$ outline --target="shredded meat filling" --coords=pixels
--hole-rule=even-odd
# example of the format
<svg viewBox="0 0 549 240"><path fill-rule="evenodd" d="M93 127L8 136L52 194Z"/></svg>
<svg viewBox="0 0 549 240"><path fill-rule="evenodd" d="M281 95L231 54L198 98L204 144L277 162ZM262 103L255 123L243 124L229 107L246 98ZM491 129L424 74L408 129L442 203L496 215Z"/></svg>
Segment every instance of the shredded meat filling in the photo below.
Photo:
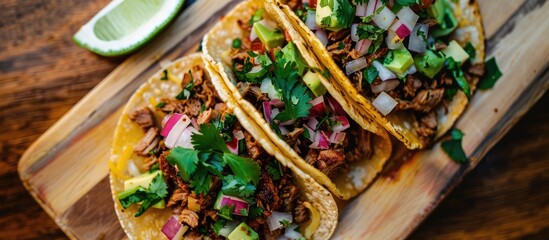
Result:
<svg viewBox="0 0 549 240"><path fill-rule="evenodd" d="M139 125L145 130L155 125L153 114L152 111L148 108L144 107L146 108L139 109L129 114L129 118L133 121Z"/></svg>

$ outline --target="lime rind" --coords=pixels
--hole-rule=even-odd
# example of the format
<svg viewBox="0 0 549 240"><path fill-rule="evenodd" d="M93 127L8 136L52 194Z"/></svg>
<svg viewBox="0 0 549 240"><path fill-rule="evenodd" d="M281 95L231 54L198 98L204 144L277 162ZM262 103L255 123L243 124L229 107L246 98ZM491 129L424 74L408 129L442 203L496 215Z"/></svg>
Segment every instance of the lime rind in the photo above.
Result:
<svg viewBox="0 0 549 240"><path fill-rule="evenodd" d="M98 38L94 31L94 27L97 21L119 5L124 1L132 1L130 0L114 0L97 14L76 33L73 37L73 41L79 46L103 56L118 56L130 53L138 49L159 34L159 32L171 22L185 3L185 0L164 0L164 3L151 19L140 26L133 32L119 39L110 41L105 41Z"/></svg>

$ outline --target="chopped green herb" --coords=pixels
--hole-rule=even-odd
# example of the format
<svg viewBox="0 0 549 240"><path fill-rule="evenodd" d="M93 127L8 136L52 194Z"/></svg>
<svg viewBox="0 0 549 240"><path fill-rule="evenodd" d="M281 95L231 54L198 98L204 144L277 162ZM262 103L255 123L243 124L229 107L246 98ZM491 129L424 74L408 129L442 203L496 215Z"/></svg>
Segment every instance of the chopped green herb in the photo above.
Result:
<svg viewBox="0 0 549 240"><path fill-rule="evenodd" d="M341 50L345 48L345 45L342 40L340 43L339 41L338 48L336 49Z"/></svg>
<svg viewBox="0 0 549 240"><path fill-rule="evenodd" d="M384 60L383 64L386 65L390 64L394 59L394 50L393 52L392 50L388 52L384 59Z"/></svg>
<svg viewBox="0 0 549 240"><path fill-rule="evenodd" d="M163 108L166 104L166 102L160 102L154 107L159 108Z"/></svg>
<svg viewBox="0 0 549 240"><path fill-rule="evenodd" d="M462 143L463 133L458 129L452 129L450 133L451 139L446 141L443 141L441 144L442 149L447 153L449 157L455 161L460 163L464 163L468 160L462 147Z"/></svg>
<svg viewBox="0 0 549 240"><path fill-rule="evenodd" d="M162 73L162 75L160 79L161 80L168 80L168 69L164 69Z"/></svg>
<svg viewBox="0 0 549 240"><path fill-rule="evenodd" d="M356 8L354 6L350 1L346 0L337 0L339 5L339 7L334 11L339 23L341 24L343 28L350 28L353 23L353 21L355 17Z"/></svg>
<svg viewBox="0 0 549 240"><path fill-rule="evenodd" d="M190 98L192 94L192 90L194 87L194 81L193 76L191 71L190 69L188 73L190 77L190 81L189 82L184 88L175 98L179 100L188 99Z"/></svg>
<svg viewBox="0 0 549 240"><path fill-rule="evenodd" d="M239 49L240 48L242 44L242 40L239 38L235 38L232 43L232 47L236 49Z"/></svg>
<svg viewBox="0 0 549 240"><path fill-rule="evenodd" d="M495 57L494 57L486 61L485 68L486 68L486 72L483 78L479 81L478 86L479 89L488 89L493 87L499 78L503 75L498 66Z"/></svg>
<svg viewBox="0 0 549 240"><path fill-rule="evenodd" d="M246 209L242 208L243 209L239 209L241 210L239 211L242 216L248 216L248 211Z"/></svg>
<svg viewBox="0 0 549 240"><path fill-rule="evenodd" d="M280 163L277 161L273 161L267 165L267 171L268 173L274 181L281 179L282 173L280 170ZM309 133L306 130L304 133L306 132Z"/></svg>
<svg viewBox="0 0 549 240"><path fill-rule="evenodd" d="M288 220L284 219L280 221L279 221L283 226L284 228L288 228L290 225L291 224Z"/></svg>
<svg viewBox="0 0 549 240"><path fill-rule="evenodd" d="M464 92L468 99L470 98L470 90L469 85L467 81L461 68L461 64L460 63L455 61L452 57L448 58L447 57L446 63L449 71L450 70L451 71L454 78L461 89Z"/></svg>
<svg viewBox="0 0 549 240"><path fill-rule="evenodd" d="M263 210L263 209L255 205L251 205L249 209L249 217L252 218L257 218L263 216L264 211Z"/></svg>
<svg viewBox="0 0 549 240"><path fill-rule="evenodd" d="M384 32L386 31L376 26L368 24L361 24L357 26L357 33L359 37L359 39L370 39L372 42L368 50L368 53L375 53L380 47L383 42L384 38Z"/></svg>
<svg viewBox="0 0 549 240"><path fill-rule="evenodd" d="M363 70L363 76L364 80L365 80L370 84L374 83L373 82L377 77L379 73L377 69L372 65Z"/></svg>
<svg viewBox="0 0 549 240"><path fill-rule="evenodd" d="M471 42L467 42L464 48L463 48L465 52L469 55L469 60L471 60L475 59L476 55L476 50L474 46L473 46Z"/></svg>
<svg viewBox="0 0 549 240"><path fill-rule="evenodd" d="M380 13L385 7L387 5L383 5L380 7L372 14L363 18L362 17L362 22L365 23L370 23L373 18L374 17Z"/></svg>
<svg viewBox="0 0 549 240"><path fill-rule="evenodd" d="M124 209L135 203L142 202L140 207L134 216L138 217L155 204L159 202L168 195L167 186L162 175L158 174L149 185L147 189L141 187L134 193L124 198L119 200Z"/></svg>
<svg viewBox="0 0 549 240"><path fill-rule="evenodd" d="M324 26L330 26L331 24L331 17L329 16L327 16L323 18L322 17L321 24Z"/></svg>
<svg viewBox="0 0 549 240"><path fill-rule="evenodd" d="M225 227L226 223L226 220L224 219L218 219L212 226L212 228L216 234L217 235L219 235L220 230L224 227Z"/></svg>
<svg viewBox="0 0 549 240"><path fill-rule="evenodd" d="M224 219L228 220L232 220L232 213L233 213L236 206L237 205L224 205L218 212L218 216L223 218Z"/></svg>
<svg viewBox="0 0 549 240"><path fill-rule="evenodd" d="M233 175L228 175L223 178L222 183L223 181L222 189L221 189L223 193L232 196L240 197L248 202L252 202L253 200L253 196L255 192L256 188L255 186L244 181L239 178L238 178Z"/></svg>

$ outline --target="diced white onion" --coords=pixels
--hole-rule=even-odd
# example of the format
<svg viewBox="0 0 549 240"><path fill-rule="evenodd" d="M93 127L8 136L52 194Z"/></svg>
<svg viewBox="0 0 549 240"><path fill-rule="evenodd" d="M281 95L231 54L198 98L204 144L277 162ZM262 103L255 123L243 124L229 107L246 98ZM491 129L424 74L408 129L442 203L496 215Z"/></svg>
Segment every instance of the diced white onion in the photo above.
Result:
<svg viewBox="0 0 549 240"><path fill-rule="evenodd" d="M279 99L278 94L272 83L271 79L267 78L266 78L262 80L260 87L260 89L262 93L266 93L271 100L278 99Z"/></svg>
<svg viewBox="0 0 549 240"><path fill-rule="evenodd" d="M356 6L355 16L364 17L366 16L367 12L367 4L365 3L361 3L357 5Z"/></svg>
<svg viewBox="0 0 549 240"><path fill-rule="evenodd" d="M396 16L388 7L384 7L379 13L373 17L373 20L378 26L379 27L385 30L387 30L389 27L393 22L396 17Z"/></svg>
<svg viewBox="0 0 549 240"><path fill-rule="evenodd" d="M324 46L327 46L328 42L328 37L326 32L322 29L317 29L319 30L316 30L315 34L316 36Z"/></svg>
<svg viewBox="0 0 549 240"><path fill-rule="evenodd" d="M188 126L191 122L190 118L187 115L183 114L180 119L176 122L170 131L165 139L165 146L171 149L175 146L180 136L183 132Z"/></svg>
<svg viewBox="0 0 549 240"><path fill-rule="evenodd" d="M365 57L362 57L355 60L348 62L345 67L346 73L348 75L349 75L353 73L366 67L367 65L367 61Z"/></svg>
<svg viewBox="0 0 549 240"><path fill-rule="evenodd" d="M409 74L413 74L417 72L417 69L413 63L408 69L406 72L407 76Z"/></svg>
<svg viewBox="0 0 549 240"><path fill-rule="evenodd" d="M398 103L389 95L384 92L381 92L374 100L372 103L375 108L381 113L386 116L388 114L395 108Z"/></svg>
<svg viewBox="0 0 549 240"><path fill-rule="evenodd" d="M271 216L268 217L268 221L267 221L270 231L273 231L283 227L282 222L287 222L292 223L293 219L292 218L292 214L289 212L282 212L272 211Z"/></svg>
<svg viewBox="0 0 549 240"><path fill-rule="evenodd" d="M231 222L227 222L224 227L219 230L219 235L224 237L228 237L233 230L239 225L239 222L235 221L229 221Z"/></svg>
<svg viewBox="0 0 549 240"><path fill-rule="evenodd" d="M316 11L307 11L306 21L305 23L308 28L312 30L316 30L317 29L316 18Z"/></svg>
<svg viewBox="0 0 549 240"><path fill-rule="evenodd" d="M406 6L407 7L404 7L396 14L401 22L409 28L407 29L413 29L415 25L419 18L420 17L416 14L414 12L410 7Z"/></svg>
<svg viewBox="0 0 549 240"><path fill-rule="evenodd" d="M359 39L359 35L357 33L358 24L352 24L351 29L351 40L355 42L357 42L361 39Z"/></svg>
<svg viewBox="0 0 549 240"><path fill-rule="evenodd" d="M382 4L380 0L369 0L368 5L367 3L367 7L366 16L368 16L373 15L378 8L382 6Z"/></svg>
<svg viewBox="0 0 549 240"><path fill-rule="evenodd" d="M289 131L286 127L282 126L279 126L280 131L281 135L286 136L289 132Z"/></svg>
<svg viewBox="0 0 549 240"><path fill-rule="evenodd" d="M244 136L243 131L239 130L237 131L233 131L233 133L234 137L238 140L240 140L244 139Z"/></svg>
<svg viewBox="0 0 549 240"><path fill-rule="evenodd" d="M386 81L384 80L394 79L397 77L394 73L385 67L380 63L378 61L374 61L373 64L373 65L376 69L378 72L378 74L381 79L381 80Z"/></svg>
<svg viewBox="0 0 549 240"><path fill-rule="evenodd" d="M250 35L250 37L249 37L251 42L252 42L258 38L258 36L256 32L254 27L252 27Z"/></svg>
<svg viewBox="0 0 549 240"><path fill-rule="evenodd" d="M133 160L130 160L128 163L128 170L132 176L139 176L141 174L139 170L135 164Z"/></svg>
<svg viewBox="0 0 549 240"><path fill-rule="evenodd" d="M303 236L300 232L296 231L295 230L295 229L299 229L299 227L297 224L293 223L285 230L284 237L288 238L289 239L295 240L303 238Z"/></svg>
<svg viewBox="0 0 549 240"><path fill-rule="evenodd" d="M427 39L426 39L428 35L429 27L427 24L416 24L416 25L412 31L411 36L410 34L408 49L415 52L419 53L423 53L426 51L427 43ZM417 34L420 32L424 32L419 35Z"/></svg>

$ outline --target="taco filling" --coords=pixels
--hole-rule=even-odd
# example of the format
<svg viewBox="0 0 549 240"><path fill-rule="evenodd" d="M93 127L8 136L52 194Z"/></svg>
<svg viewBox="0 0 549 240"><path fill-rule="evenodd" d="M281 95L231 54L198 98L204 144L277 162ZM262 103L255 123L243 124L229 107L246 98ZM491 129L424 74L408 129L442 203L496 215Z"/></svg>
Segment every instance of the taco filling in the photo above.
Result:
<svg viewBox="0 0 549 240"><path fill-rule="evenodd" d="M293 239L308 237L316 230L320 218L318 212L304 198L294 179L293 173L274 158L268 155L255 139L247 132L219 97L203 68L197 66L183 76L181 83L182 92L173 98L168 98L156 103L155 109L143 108L135 109L129 116L132 121L142 127L146 134L134 148L134 152L147 158L143 166L128 166L134 177L124 181L124 191L116 195L124 209L136 204L139 208L134 217L138 217L150 208L173 208L173 214L161 230L168 239L201 239L206 236L215 239L274 239L281 236ZM155 120L156 116L165 116L161 122ZM165 79L170 78L169 73L165 71ZM140 169L147 172L140 175Z"/></svg>
<svg viewBox="0 0 549 240"><path fill-rule="evenodd" d="M255 106L260 111L272 130L308 163L329 177L348 171L348 163L357 160L368 159L373 153L372 137L370 132L364 130L350 118L336 100L332 98L318 77L322 72L318 69L310 68L305 62L295 44L289 39L288 34L281 30L276 23L263 17L264 9L260 8L249 20L238 22L244 37L233 40L233 48L226 51L223 58L227 65L232 66L237 81L236 86L242 97Z"/></svg>
<svg viewBox="0 0 549 240"><path fill-rule="evenodd" d="M448 114L448 106L457 91L461 91L469 98L477 82L484 74L484 63L476 63L475 58L476 50L470 42L463 47L451 38L458 26L451 4L446 0L401 1L373 0L352 1L346 0L311 0L307 1L287 1L285 2L325 46L333 60L346 75L360 94L370 100L375 108L384 116L396 115L401 117L403 113L411 117L410 122L420 140L428 144L432 143L437 134L438 121L442 115Z"/></svg>

